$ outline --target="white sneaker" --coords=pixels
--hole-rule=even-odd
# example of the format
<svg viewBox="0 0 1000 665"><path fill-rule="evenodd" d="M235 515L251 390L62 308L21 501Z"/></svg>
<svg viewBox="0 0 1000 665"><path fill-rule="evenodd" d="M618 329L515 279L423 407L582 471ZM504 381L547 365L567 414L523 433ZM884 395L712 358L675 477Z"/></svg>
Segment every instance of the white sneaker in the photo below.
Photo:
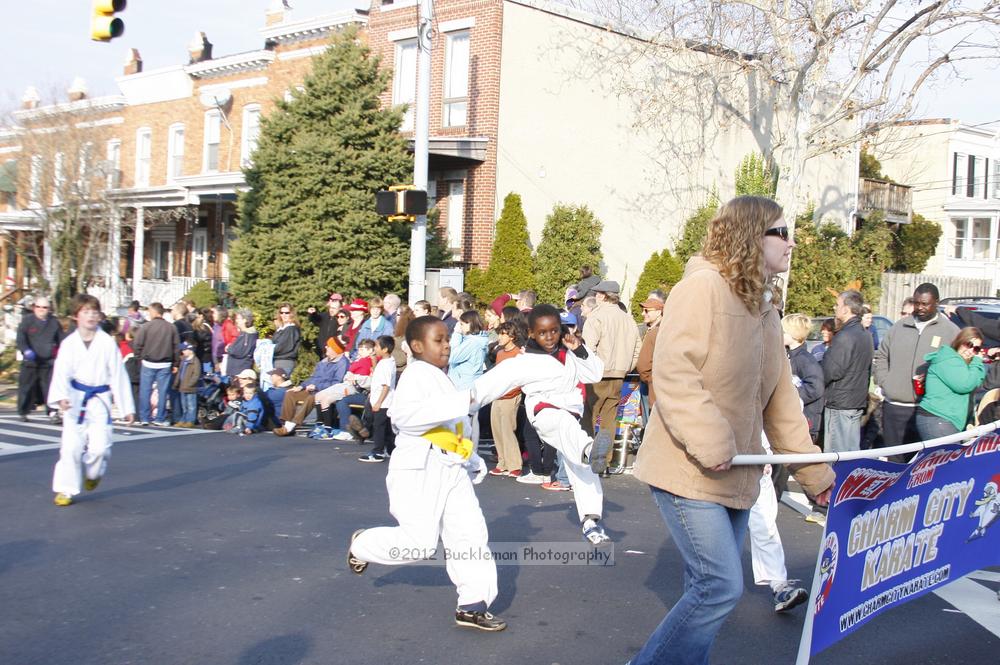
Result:
<svg viewBox="0 0 1000 665"><path fill-rule="evenodd" d="M532 472L520 475L516 478L516 482L528 484L537 484L539 485L550 481L549 477L543 475L535 474Z"/></svg>
<svg viewBox="0 0 1000 665"><path fill-rule="evenodd" d="M594 545L600 545L609 542L610 538L605 532L602 526L595 519L589 518L582 523L582 531L585 539Z"/></svg>
<svg viewBox="0 0 1000 665"><path fill-rule="evenodd" d="M344 431L339 431L331 437L332 439L340 441L351 441L355 440L354 436L350 432Z"/></svg>

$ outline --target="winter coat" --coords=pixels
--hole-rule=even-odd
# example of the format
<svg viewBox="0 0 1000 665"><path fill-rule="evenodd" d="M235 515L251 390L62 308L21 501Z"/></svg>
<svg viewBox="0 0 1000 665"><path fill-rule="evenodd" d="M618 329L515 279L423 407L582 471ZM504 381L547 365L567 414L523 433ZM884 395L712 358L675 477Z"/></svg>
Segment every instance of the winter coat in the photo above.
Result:
<svg viewBox="0 0 1000 665"><path fill-rule="evenodd" d="M655 344L652 381L658 396L634 468L637 479L681 497L712 502L736 509L749 509L758 497L762 466L735 466L726 471L709 470L739 454L763 454L762 429L776 453L816 453L791 377L778 313L766 300L753 312L735 295L714 264L697 255L688 261L683 279L672 288L666 303L658 339L671 342ZM789 465L796 478L809 494L817 495L831 486L835 475L827 464Z"/></svg>
<svg viewBox="0 0 1000 665"><path fill-rule="evenodd" d="M379 317L373 327L373 320L370 318L365 321L355 341L355 349L358 342L365 339L370 339L375 341L381 336L393 336L393 328L391 323L384 317Z"/></svg>
<svg viewBox="0 0 1000 665"><path fill-rule="evenodd" d="M171 362L175 367L179 359L178 350L180 342L177 330L173 325L162 318L153 318L138 328L133 343L133 348L136 356L142 361L159 363Z"/></svg>
<svg viewBox="0 0 1000 665"><path fill-rule="evenodd" d="M939 349L950 345L959 332L959 328L941 313L936 318L925 325L922 332L918 331L915 321L912 316L905 317L896 322L886 333L874 355L873 374L876 385L880 387L883 395L888 401L899 404L916 404L918 400L912 385L913 376L927 373L925 358Z"/></svg>
<svg viewBox="0 0 1000 665"><path fill-rule="evenodd" d="M822 364L824 375L826 408L840 410L866 409L872 365L873 351L872 338L862 326L859 317L853 317L835 334L824 356Z"/></svg>
<svg viewBox="0 0 1000 665"><path fill-rule="evenodd" d="M823 370L820 364L803 344L788 352L792 375L798 379L796 386L803 405L803 412L808 422L811 435L815 437L819 432L825 401L825 383Z"/></svg>
<svg viewBox="0 0 1000 665"><path fill-rule="evenodd" d="M239 412L245 420L243 422L243 429L249 429L253 433L261 431L265 418L265 409L258 392L249 400L244 399L240 406Z"/></svg>
<svg viewBox="0 0 1000 665"><path fill-rule="evenodd" d="M16 345L27 363L35 364L39 363L48 364L55 356L63 335L62 329L57 319L53 316L48 316L44 321L30 313L25 315L17 329L16 338Z"/></svg>
<svg viewBox="0 0 1000 665"><path fill-rule="evenodd" d="M295 361L298 356L298 350L301 337L301 331L299 327L293 324L288 324L278 329L272 336L272 341L274 344L273 360L288 360Z"/></svg>
<svg viewBox="0 0 1000 665"><path fill-rule="evenodd" d="M208 363L212 362L212 357L213 329L207 323L203 323L200 328L194 328L195 347L196 355L202 363Z"/></svg>
<svg viewBox="0 0 1000 665"><path fill-rule="evenodd" d="M925 393L919 403L921 409L951 422L959 432L964 430L967 422L970 408L970 396L982 383L986 374L986 368L979 356L974 356L968 364L950 345L926 355L923 359L929 363L925 380Z"/></svg>
<svg viewBox="0 0 1000 665"><path fill-rule="evenodd" d="M302 382L303 387L314 385L317 392L322 390L335 384L343 382L344 377L348 369L349 364L346 355L341 355L338 359L331 361L325 358L315 366L313 373L310 377Z"/></svg>
<svg viewBox="0 0 1000 665"><path fill-rule="evenodd" d="M254 360L253 355L256 348L258 337L258 331L254 328L249 328L241 333L230 345L228 351L229 358L226 369L226 374L231 377L234 377L244 370L253 368L254 364Z"/></svg>
<svg viewBox="0 0 1000 665"><path fill-rule="evenodd" d="M640 341L637 325L630 315L623 311L615 304L607 302L600 302L587 318L582 337L587 346L600 357L604 364L605 378L622 378L636 366L640 349Z"/></svg>
<svg viewBox="0 0 1000 665"><path fill-rule="evenodd" d="M653 354L657 336L663 319L654 325L648 328L642 339L639 355L636 366L640 379L648 388L648 402L651 408L655 403L655 392L652 386L652 364Z"/></svg>
<svg viewBox="0 0 1000 665"><path fill-rule="evenodd" d="M174 389L182 393L195 393L201 374L201 369L200 362L196 356L190 360L182 358L180 364L178 371L174 376L172 384Z"/></svg>
<svg viewBox="0 0 1000 665"><path fill-rule="evenodd" d="M327 311L309 313L309 319L318 329L316 341L316 349L320 358L324 358L326 343L328 339L339 335L340 331L340 326L337 321L336 316L331 316Z"/></svg>
<svg viewBox="0 0 1000 665"><path fill-rule="evenodd" d="M451 353L449 360L448 375L458 390L470 387L477 377L481 376L485 370L485 361L489 340L488 333L482 332L475 334L463 335L456 330L451 337Z"/></svg>

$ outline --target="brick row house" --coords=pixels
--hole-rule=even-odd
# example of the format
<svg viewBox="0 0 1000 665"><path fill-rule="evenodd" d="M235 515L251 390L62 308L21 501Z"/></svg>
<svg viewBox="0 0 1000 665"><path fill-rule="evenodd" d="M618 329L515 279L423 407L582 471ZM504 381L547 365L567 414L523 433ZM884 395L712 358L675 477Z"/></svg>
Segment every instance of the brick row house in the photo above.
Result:
<svg viewBox="0 0 1000 665"><path fill-rule="evenodd" d="M733 170L747 153L758 150L751 128L716 118L679 117L670 130L642 123L642 101L615 94L616 70L600 67L603 52L641 47L635 33L590 15L546 0L438 0L435 4L430 116L429 194L458 266L485 265L504 197L512 191L521 194L533 241L539 241L545 217L558 202L589 205L604 223L605 274L627 285L635 280L650 252L671 245L686 217L714 189L731 195ZM96 148L114 221L108 231L107 254L96 288L108 306L136 297L144 302L177 300L196 280L207 279L224 289L228 278L227 249L234 235L237 196L245 184L241 168L252 157L259 120L273 108L275 100L293 94L333 31L355 23L393 77L384 105L409 104L400 132L412 138L417 68L417 0L373 0L369 9L294 20L277 0L267 12L260 50L214 58L206 36L199 33L190 46L189 63L144 72L138 51L130 49L124 74L116 79L121 96L72 102L91 104L89 125L101 126L108 135ZM807 194L821 214L847 218L857 191L853 156L848 152L811 159L806 172ZM30 233L32 177L32 157L19 151L17 130L0 135L0 161L14 159L16 176L0 177L0 191L16 189L0 202L0 228L12 243L19 233ZM56 117L66 104L43 108L28 98L17 120L22 127Z"/></svg>

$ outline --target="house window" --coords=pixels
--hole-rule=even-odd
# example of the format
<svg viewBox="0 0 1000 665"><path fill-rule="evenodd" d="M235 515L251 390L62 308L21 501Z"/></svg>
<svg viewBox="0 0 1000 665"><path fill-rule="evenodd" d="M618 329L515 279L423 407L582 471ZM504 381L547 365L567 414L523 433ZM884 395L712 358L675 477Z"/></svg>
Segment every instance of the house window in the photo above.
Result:
<svg viewBox="0 0 1000 665"><path fill-rule="evenodd" d="M447 233L448 247L453 250L456 254L461 252L464 228L464 182L458 181L449 184L447 226Z"/></svg>
<svg viewBox="0 0 1000 665"><path fill-rule="evenodd" d="M395 71L393 89L393 105L407 105L401 128L404 132L413 130L415 112L414 107L416 96L417 62L418 44L416 38L397 42L395 52Z"/></svg>
<svg viewBox="0 0 1000 665"><path fill-rule="evenodd" d="M151 135L151 130L148 128L141 128L137 130L136 139L135 187L148 187L150 183L151 151L152 146Z"/></svg>
<svg viewBox="0 0 1000 665"><path fill-rule="evenodd" d="M965 196L966 192L968 168L968 156L960 153L953 153L953 172L952 195L957 196Z"/></svg>
<svg viewBox="0 0 1000 665"><path fill-rule="evenodd" d="M192 233L192 253L191 276L195 278L204 279L206 275L207 241L207 228L195 228Z"/></svg>
<svg viewBox="0 0 1000 665"><path fill-rule="evenodd" d="M165 281L170 279L170 268L172 251L172 244L170 241L158 240L154 242L153 253L152 278Z"/></svg>
<svg viewBox="0 0 1000 665"><path fill-rule="evenodd" d="M995 199L1000 199L1000 169L997 168L997 160L993 160L992 189L992 197Z"/></svg>
<svg viewBox="0 0 1000 665"><path fill-rule="evenodd" d="M965 250L965 242L968 236L968 218L952 218L951 221L954 231L953 240L950 250L950 258L961 259L966 258L967 253Z"/></svg>
<svg viewBox="0 0 1000 665"><path fill-rule="evenodd" d="M236 239L236 233L234 228L235 220L235 215L229 211L224 218L223 245L223 251L221 265L221 280L229 280L230 276L229 269L229 254L233 243Z"/></svg>
<svg viewBox="0 0 1000 665"><path fill-rule="evenodd" d="M972 253L971 258L977 260L988 260L991 258L990 247L991 218L973 218L972 223Z"/></svg>
<svg viewBox="0 0 1000 665"><path fill-rule="evenodd" d="M168 146L167 177L168 181L183 175L185 144L185 128L183 124L175 124L170 127L169 132Z"/></svg>
<svg viewBox="0 0 1000 665"><path fill-rule="evenodd" d="M90 194L90 189L93 164L92 165L93 144L88 142L80 148L77 178L77 186L81 198L88 198Z"/></svg>
<svg viewBox="0 0 1000 665"><path fill-rule="evenodd" d="M117 139L107 141L106 154L106 158L110 169L106 176L106 187L110 189L116 189L120 187L121 173L120 175L121 163L121 141Z"/></svg>
<svg viewBox="0 0 1000 665"><path fill-rule="evenodd" d="M205 113L204 145L203 160L203 172L208 173L214 173L219 171L219 153L221 130L221 113L217 110L212 110Z"/></svg>
<svg viewBox="0 0 1000 665"><path fill-rule="evenodd" d="M252 105L244 108L243 113L243 118L241 148L241 165L246 168L252 164L251 157L257 146L260 128L260 109L259 105Z"/></svg>
<svg viewBox="0 0 1000 665"><path fill-rule="evenodd" d="M29 185L29 206L36 207L40 206L43 168L43 158L39 155L32 155L30 162Z"/></svg>
<svg viewBox="0 0 1000 665"><path fill-rule="evenodd" d="M969 168L969 181L967 187L967 196L976 198L985 198L986 184L986 161L984 157L973 156L969 156L968 160Z"/></svg>
<svg viewBox="0 0 1000 665"><path fill-rule="evenodd" d="M53 168L53 181L52 204L57 205L62 203L66 181L64 173L64 156L62 152L57 152L54 157Z"/></svg>
<svg viewBox="0 0 1000 665"><path fill-rule="evenodd" d="M446 38L446 72L443 105L443 126L447 127L464 126L467 122L469 78L469 31L461 31L448 34Z"/></svg>

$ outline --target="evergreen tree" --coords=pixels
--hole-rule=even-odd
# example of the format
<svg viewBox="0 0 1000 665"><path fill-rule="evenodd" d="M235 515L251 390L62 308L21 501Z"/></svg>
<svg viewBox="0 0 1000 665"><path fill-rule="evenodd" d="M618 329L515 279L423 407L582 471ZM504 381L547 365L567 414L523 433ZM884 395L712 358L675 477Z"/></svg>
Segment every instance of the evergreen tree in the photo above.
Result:
<svg viewBox="0 0 1000 665"><path fill-rule="evenodd" d="M380 108L380 95L387 89L388 73L381 70L354 28L346 28L332 38L330 48L316 59L301 92L294 93L291 101L278 101L276 110L262 121L258 147L245 174L250 190L240 198L241 234L232 249L232 288L242 304L266 309L285 299L301 307L321 302L331 288L357 296L399 289L406 281L409 250L397 231L374 212L374 192L409 179L413 163L400 132L402 110Z"/></svg>
<svg viewBox="0 0 1000 665"><path fill-rule="evenodd" d="M701 251L704 238L707 232L707 224L717 212L719 205L719 200L717 194L713 192L705 203L696 210L686 221L682 232L682 236L677 242L674 249L674 254L683 267L693 255Z"/></svg>
<svg viewBox="0 0 1000 665"><path fill-rule="evenodd" d="M501 215L495 227L495 234L488 269L472 268L466 275L466 290L482 302L488 302L502 293L515 293L524 289L534 288L535 280L532 271L532 257L526 221L519 194L511 193L506 196Z"/></svg>
<svg viewBox="0 0 1000 665"><path fill-rule="evenodd" d="M564 303L565 288L578 280L580 267L584 265L597 266L602 262L601 242L602 224L586 206L557 204L547 217L540 242L536 250L534 262L534 275L539 302L546 302L561 307Z"/></svg>
<svg viewBox="0 0 1000 665"><path fill-rule="evenodd" d="M684 266L665 249L660 252L654 252L647 261L642 272L637 280L630 304L630 310L637 321L641 321L641 304L647 297L650 292L659 289L668 292L681 278Z"/></svg>
<svg viewBox="0 0 1000 665"><path fill-rule="evenodd" d="M941 226L935 222L927 219L917 213L913 213L911 223L901 225L894 237L893 250L894 256L892 270L907 273L919 273L924 270L929 259L935 254L942 232Z"/></svg>
<svg viewBox="0 0 1000 665"><path fill-rule="evenodd" d="M218 295L209 282L203 280L196 283L192 287L184 297L185 299L193 301L196 306L200 308L213 306L219 302Z"/></svg>
<svg viewBox="0 0 1000 665"><path fill-rule="evenodd" d="M777 179L769 167L768 163L760 153L749 153L742 161L735 174L735 190L736 196L751 195L774 199L776 193Z"/></svg>

